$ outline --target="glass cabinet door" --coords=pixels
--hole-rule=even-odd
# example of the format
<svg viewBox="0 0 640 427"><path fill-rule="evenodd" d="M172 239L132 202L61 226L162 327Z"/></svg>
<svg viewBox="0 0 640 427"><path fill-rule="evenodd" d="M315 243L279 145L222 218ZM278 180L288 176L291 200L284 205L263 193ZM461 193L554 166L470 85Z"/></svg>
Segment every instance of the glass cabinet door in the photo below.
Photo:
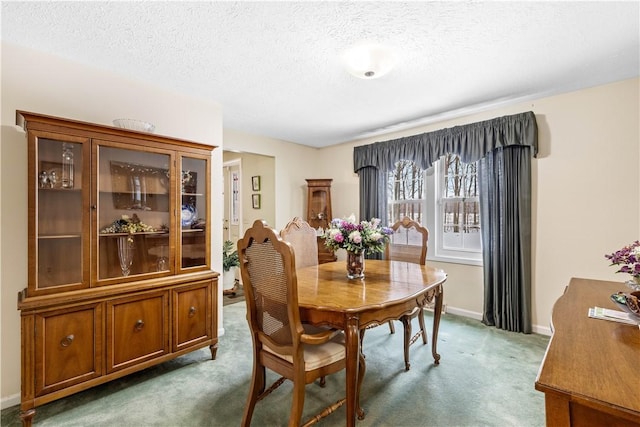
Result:
<svg viewBox="0 0 640 427"><path fill-rule="evenodd" d="M143 150L133 150L122 144L99 142L94 147L96 163L97 193L96 197L97 237L96 263L97 279L99 284L108 284L109 279L117 279L121 282L123 277L145 275L159 275L168 274L173 271L172 261L170 230L172 209L171 192L171 173L174 155L169 151L147 149Z"/></svg>
<svg viewBox="0 0 640 427"><path fill-rule="evenodd" d="M83 167L89 146L88 139L43 132L31 132L30 137L30 150L34 150L34 162L29 165L30 180L29 185L35 187L34 191L30 191L29 210L36 215L36 221L30 223L30 253L36 253L35 257L29 257L29 291L36 295L80 288L89 286L89 272L88 257L89 229L88 199L89 201L88 176L83 176Z"/></svg>
<svg viewBox="0 0 640 427"><path fill-rule="evenodd" d="M181 202L181 212L180 219L181 223L180 250L180 269L199 268L209 266L209 255L206 229L208 216L209 172L208 159L204 158L181 156L180 161L179 187Z"/></svg>

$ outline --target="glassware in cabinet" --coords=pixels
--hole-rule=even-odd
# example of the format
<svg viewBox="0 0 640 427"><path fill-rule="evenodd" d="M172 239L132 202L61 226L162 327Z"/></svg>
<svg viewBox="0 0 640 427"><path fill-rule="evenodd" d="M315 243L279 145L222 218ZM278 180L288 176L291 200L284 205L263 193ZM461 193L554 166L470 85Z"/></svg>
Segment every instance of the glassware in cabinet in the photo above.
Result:
<svg viewBox="0 0 640 427"><path fill-rule="evenodd" d="M179 186L181 201L180 221L181 225L180 248L180 264L182 269L205 267L209 265L208 254L208 236L205 232L209 216L209 210L207 205L209 190L209 179L210 175L208 159L188 156L180 156L180 179Z"/></svg>
<svg viewBox="0 0 640 427"><path fill-rule="evenodd" d="M82 176L82 167L88 147L88 139L69 136L62 138L58 135L45 132L33 132L30 136L30 145L34 151L34 160L30 165L35 191L30 193L29 207L36 214L36 221L30 224L30 242L37 256L29 258L30 268L29 292L33 295L80 288L89 286L88 274L89 266L85 264L85 252L88 248L88 237L86 232L89 220L86 214L88 205L88 190L84 185L86 178ZM68 167L68 157L74 158L74 164L78 165L78 169ZM64 186L62 180L64 163L67 167Z"/></svg>
<svg viewBox="0 0 640 427"><path fill-rule="evenodd" d="M97 194L98 268L98 280L102 281L146 274L167 273L171 271L170 255L170 222L171 208L170 175L172 160L171 153L158 150L135 150L104 142L100 142L97 147Z"/></svg>

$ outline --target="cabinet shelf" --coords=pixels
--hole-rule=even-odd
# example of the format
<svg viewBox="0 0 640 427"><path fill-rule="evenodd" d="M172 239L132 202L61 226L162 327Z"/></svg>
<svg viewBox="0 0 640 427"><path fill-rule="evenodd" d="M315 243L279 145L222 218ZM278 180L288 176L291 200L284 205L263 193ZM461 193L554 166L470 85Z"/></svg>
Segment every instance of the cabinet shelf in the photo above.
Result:
<svg viewBox="0 0 640 427"><path fill-rule="evenodd" d="M134 195L139 194L139 192L131 191L132 190L119 191L101 190L100 193L103 194L111 195L116 194L121 194ZM148 191L144 194L148 195L161 196L168 196L170 195L166 192L162 192Z"/></svg>
<svg viewBox="0 0 640 427"><path fill-rule="evenodd" d="M67 239L73 239L80 238L83 236L80 234L61 234L57 235L47 234L45 235L39 235L37 239L44 240Z"/></svg>
<svg viewBox="0 0 640 427"><path fill-rule="evenodd" d="M167 235L170 233L167 231L151 231L147 232L139 232L131 233L132 236L141 235ZM116 237L127 236L131 234L129 233L99 233L100 238L101 237Z"/></svg>
<svg viewBox="0 0 640 427"><path fill-rule="evenodd" d="M80 193L82 190L82 188L76 187L72 188L52 187L54 188L44 187L39 187L38 189L39 191L52 192L76 193Z"/></svg>

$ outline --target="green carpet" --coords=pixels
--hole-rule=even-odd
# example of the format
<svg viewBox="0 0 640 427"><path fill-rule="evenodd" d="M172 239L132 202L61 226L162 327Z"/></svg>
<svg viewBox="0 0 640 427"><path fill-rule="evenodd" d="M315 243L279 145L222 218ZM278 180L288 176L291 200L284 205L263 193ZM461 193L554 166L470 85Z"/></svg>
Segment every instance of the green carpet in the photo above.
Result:
<svg viewBox="0 0 640 427"><path fill-rule="evenodd" d="M442 318L437 349L442 356L440 366L433 365L430 347L417 343L411 347L411 371L404 372L401 323L396 323L396 334L390 334L387 326L367 330L364 344L367 366L362 392L361 402L367 413L365 420L356 422L360 426L545 426L544 395L534 390L534 383L548 340L547 336L518 334L487 327L472 319L446 314ZM249 335L245 317L245 303L224 306L224 325L226 333L220 340L217 359L212 362L208 348L37 408L34 426L239 426L250 381L252 366ZM287 424L290 402L291 382L286 383L258 404L253 419L252 426L281 426ZM327 378L327 385L324 389L314 384L307 386L304 420L344 395L344 372ZM1 426L20 426L19 406L2 410ZM343 426L345 422L345 406L320 421L319 426ZM426 324L430 327L432 313L426 312ZM277 378L268 370L269 380Z"/></svg>

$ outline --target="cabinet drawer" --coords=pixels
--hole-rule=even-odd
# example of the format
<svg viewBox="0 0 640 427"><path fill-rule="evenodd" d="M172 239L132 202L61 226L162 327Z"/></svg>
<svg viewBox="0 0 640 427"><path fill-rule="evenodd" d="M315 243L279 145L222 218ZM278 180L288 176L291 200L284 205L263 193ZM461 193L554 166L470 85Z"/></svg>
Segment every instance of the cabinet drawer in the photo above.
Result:
<svg viewBox="0 0 640 427"><path fill-rule="evenodd" d="M111 372L155 358L169 352L168 303L168 293L163 291L110 301L106 303L107 315L107 371Z"/></svg>
<svg viewBox="0 0 640 427"><path fill-rule="evenodd" d="M177 351L182 349L210 339L212 335L212 281L207 281L173 290L173 351Z"/></svg>
<svg viewBox="0 0 640 427"><path fill-rule="evenodd" d="M43 313L35 315L35 392L37 396L45 394L100 376L102 372L102 360L101 356L102 340L102 304L97 304Z"/></svg>

